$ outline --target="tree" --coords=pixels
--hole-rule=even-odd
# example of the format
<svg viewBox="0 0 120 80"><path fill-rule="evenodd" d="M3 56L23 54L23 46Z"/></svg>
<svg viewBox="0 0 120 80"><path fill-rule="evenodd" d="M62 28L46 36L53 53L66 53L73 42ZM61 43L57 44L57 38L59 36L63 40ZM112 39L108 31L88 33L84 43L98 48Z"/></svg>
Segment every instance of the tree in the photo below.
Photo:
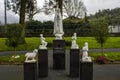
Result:
<svg viewBox="0 0 120 80"><path fill-rule="evenodd" d="M28 17L28 20L31 21L33 20L33 16L36 15L36 14L41 12L41 9L37 7L37 1L35 0L28 0L27 3L27 4L31 4L29 5L27 5L26 8L26 13Z"/></svg>
<svg viewBox="0 0 120 80"><path fill-rule="evenodd" d="M102 57L104 54L104 49L103 51L104 45L106 42L109 36L109 34L108 23L104 20L106 19L99 19L93 22L91 22L91 25L93 29L93 33L96 40L101 46L102 52Z"/></svg>
<svg viewBox="0 0 120 80"><path fill-rule="evenodd" d="M86 11L86 8L83 3L82 0L45 0L44 8L47 15L48 14L55 12L54 11L54 7L56 7L56 1L58 1L58 4L62 14L62 12L66 13L63 15L67 15L67 17L71 17L72 16L77 17L81 17L82 15L82 18Z"/></svg>
<svg viewBox="0 0 120 80"><path fill-rule="evenodd" d="M60 9L61 15L63 13L63 9L62 8L63 4L63 0L58 0L58 4Z"/></svg>
<svg viewBox="0 0 120 80"><path fill-rule="evenodd" d="M33 20L33 16L39 12L41 10L38 10L37 5L37 1L35 0L8 0L8 2L7 6L8 10L11 10L17 14L19 14L20 17L19 22L22 26L21 38L22 36L23 40L20 42L25 43L25 38L24 40L25 34L25 12L28 16L28 18L30 21Z"/></svg>
<svg viewBox="0 0 120 80"><path fill-rule="evenodd" d="M21 37L22 38L21 43L26 43L25 40L25 10L26 0L21 0L20 6L21 4L20 11L20 18L19 22L21 25L22 26Z"/></svg>
<svg viewBox="0 0 120 80"><path fill-rule="evenodd" d="M85 6L83 2L81 1L83 0L66 0L63 2L64 10L65 8L65 13L67 13L67 16L70 17L72 16L77 17L79 18L84 17L85 12L87 11Z"/></svg>
<svg viewBox="0 0 120 80"><path fill-rule="evenodd" d="M33 16L41 11L41 9L37 7L37 0L24 0L26 1L25 6L25 12L28 17L29 20L33 20ZM24 2L21 0L6 0L8 1L7 8L8 10L12 10L12 11L16 13L14 14L19 14L20 15L21 2Z"/></svg>
<svg viewBox="0 0 120 80"><path fill-rule="evenodd" d="M63 5L62 7L63 1L64 0L45 0L45 4L43 6L43 10L45 13L46 14L50 14L54 12L54 8L58 5L58 6L60 9L61 15L62 13L62 9ZM57 3L58 3L58 4L57 5Z"/></svg>
<svg viewBox="0 0 120 80"><path fill-rule="evenodd" d="M9 24L7 25L5 31L6 29L5 33L6 31L6 39L7 37L6 42L5 44L10 47L13 47L14 49L14 58L16 55L16 50L17 46L21 43L21 39L23 38L20 37L21 35L22 28L20 24Z"/></svg>
<svg viewBox="0 0 120 80"><path fill-rule="evenodd" d="M19 20L20 25L21 23L22 29L21 34L22 40L21 38L21 43L25 43L25 15L26 5L26 1L28 0L7 0L7 6L8 10L11 10L17 14L18 13L20 17Z"/></svg>

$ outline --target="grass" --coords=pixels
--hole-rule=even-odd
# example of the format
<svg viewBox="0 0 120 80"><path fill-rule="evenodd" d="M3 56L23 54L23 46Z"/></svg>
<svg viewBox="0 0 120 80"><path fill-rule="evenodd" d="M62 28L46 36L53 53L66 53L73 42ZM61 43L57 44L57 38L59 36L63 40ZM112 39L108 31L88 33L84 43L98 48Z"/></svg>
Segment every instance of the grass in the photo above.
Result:
<svg viewBox="0 0 120 80"><path fill-rule="evenodd" d="M11 58L13 57L9 55L10 56L0 56L0 64L22 64L24 62L25 58L24 54L20 54L22 55L18 55L21 57L16 59L15 58Z"/></svg>
<svg viewBox="0 0 120 80"><path fill-rule="evenodd" d="M30 50L37 49L39 47L40 43L40 37L30 37L26 38L26 44L23 45L19 45L17 48L17 50ZM78 37L77 39L77 43L80 47L81 49L84 44L84 42L88 42L89 44L89 48L100 48L100 46L93 37ZM120 48L120 37L110 37L107 41L105 45L104 44L104 48ZM0 51L9 51L14 49L11 47L6 46L5 43L6 38L0 38ZM48 49L52 49L52 42L54 39L54 37L46 37L46 41L48 42L48 46L47 44ZM64 38L66 42L66 47L69 49L71 45L71 37L66 37Z"/></svg>
<svg viewBox="0 0 120 80"><path fill-rule="evenodd" d="M120 61L120 52L106 52L104 53L106 57L110 60L116 61ZM88 54L94 59L92 60L96 60L99 55L100 57L101 53L97 52L99 53L92 53Z"/></svg>
<svg viewBox="0 0 120 80"><path fill-rule="evenodd" d="M26 38L26 44L22 45L19 45L17 48L17 50L30 50L37 49L39 47L40 43L40 37L30 37ZM78 37L77 39L77 43L81 49L84 44L84 42L88 42L89 44L89 48L100 48L100 46L93 37ZM11 58L11 56L0 56L0 63L7 63L11 64L9 63L14 64L20 64L24 62L25 58L24 54L22 54L20 58L16 59ZM120 48L120 37L110 37L107 41L105 45L104 44L104 48ZM105 53L110 60L119 61L120 61L120 52L108 52L110 53ZM6 46L5 43L6 38L0 38L0 51L9 51L14 49L11 47ZM48 46L47 44L48 49L52 49L52 42L54 39L54 37L46 37L46 41L48 42ZM66 37L64 38L66 42L66 47L69 49L71 45L71 37ZM99 53L90 53L90 55L95 61L97 57L98 56L102 54Z"/></svg>
<svg viewBox="0 0 120 80"><path fill-rule="evenodd" d="M25 57L23 53L22 55L21 53L20 58L17 59L11 58L11 55L7 56L0 56L0 64L23 64L23 63L25 59ZM109 60L116 61L120 61L120 52L109 52L105 53L105 54ZM97 52L99 53L89 53L89 56L91 56L94 62L95 62L95 61L100 54L101 56L101 53Z"/></svg>

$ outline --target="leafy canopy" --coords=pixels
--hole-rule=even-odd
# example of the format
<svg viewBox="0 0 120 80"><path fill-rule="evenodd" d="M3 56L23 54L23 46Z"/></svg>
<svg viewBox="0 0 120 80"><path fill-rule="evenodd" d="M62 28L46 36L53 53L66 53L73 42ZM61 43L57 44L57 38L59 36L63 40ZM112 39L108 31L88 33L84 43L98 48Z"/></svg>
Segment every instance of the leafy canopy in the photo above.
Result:
<svg viewBox="0 0 120 80"><path fill-rule="evenodd" d="M6 39L7 37L6 41L6 45L8 45L8 46L16 48L18 45L19 44L21 43L21 34L22 28L20 24L8 24L6 27L6 31L5 29L6 33Z"/></svg>

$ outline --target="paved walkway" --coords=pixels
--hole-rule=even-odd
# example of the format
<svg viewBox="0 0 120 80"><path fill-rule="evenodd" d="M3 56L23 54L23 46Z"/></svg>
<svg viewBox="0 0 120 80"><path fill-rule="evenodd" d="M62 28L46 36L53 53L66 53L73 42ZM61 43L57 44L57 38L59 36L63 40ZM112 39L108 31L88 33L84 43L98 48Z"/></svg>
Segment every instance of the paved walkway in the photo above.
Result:
<svg viewBox="0 0 120 80"><path fill-rule="evenodd" d="M93 68L94 68L93 71L93 80L120 80L120 64L114 64L116 65L110 64L106 65L94 65ZM23 65L0 65L0 80L24 80L23 75L24 77L23 72ZM67 68L64 72L64 70L58 70L60 71L54 70L53 71L50 67L49 69L49 73L47 78L41 78L37 80L80 80L80 78L70 78L68 77L69 71Z"/></svg>
<svg viewBox="0 0 120 80"><path fill-rule="evenodd" d="M105 52L120 52L120 48L112 48L110 49L104 49ZM0 56L5 55L12 55L10 54L14 52L12 51L2 51L1 53L0 51ZM89 49L89 52L101 52L101 49ZM18 54L22 54L27 52L31 52L33 50L26 51L28 50L24 51L19 51L15 52ZM51 50L47 50L50 52L48 53L53 53L53 51ZM69 50L66 50L66 52L69 52Z"/></svg>
<svg viewBox="0 0 120 80"><path fill-rule="evenodd" d="M102 65L94 64L93 67L93 79L96 80L120 80L120 64L108 64ZM53 61L53 54L48 54L48 63L49 67L48 65L49 69L48 76L47 78L41 78L37 80L80 80L79 76L78 78L72 78L68 77L69 73L69 59L68 55L69 57L69 52L67 52L66 55L66 69L64 70L54 70L52 69ZM23 67L23 65L0 65L0 80L24 80Z"/></svg>

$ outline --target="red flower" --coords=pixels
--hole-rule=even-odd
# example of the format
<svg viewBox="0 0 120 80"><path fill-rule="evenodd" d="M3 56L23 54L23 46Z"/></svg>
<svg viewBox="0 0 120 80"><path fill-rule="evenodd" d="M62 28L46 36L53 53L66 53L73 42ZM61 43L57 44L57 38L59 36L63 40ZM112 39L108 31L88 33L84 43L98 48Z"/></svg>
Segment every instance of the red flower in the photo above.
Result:
<svg viewBox="0 0 120 80"><path fill-rule="evenodd" d="M97 59L97 63L101 64L105 64L108 60L105 56L98 56Z"/></svg>

